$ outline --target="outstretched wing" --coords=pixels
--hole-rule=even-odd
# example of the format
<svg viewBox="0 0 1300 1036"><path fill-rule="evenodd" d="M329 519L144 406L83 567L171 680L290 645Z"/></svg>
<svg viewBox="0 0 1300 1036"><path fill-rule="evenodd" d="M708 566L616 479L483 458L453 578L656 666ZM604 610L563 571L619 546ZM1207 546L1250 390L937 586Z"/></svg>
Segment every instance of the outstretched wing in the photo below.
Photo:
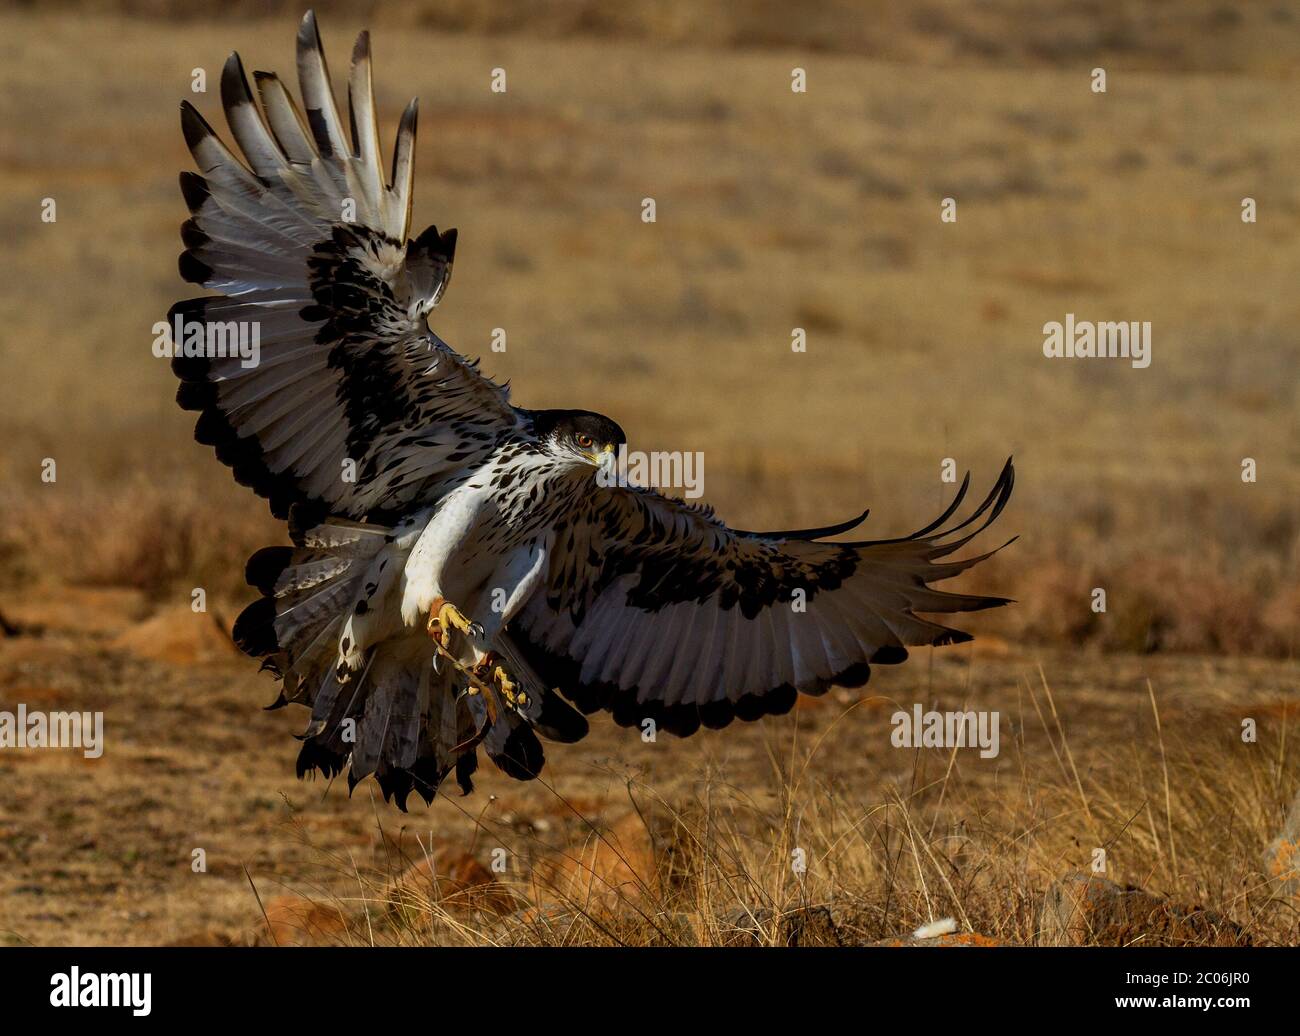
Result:
<svg viewBox="0 0 1300 1036"><path fill-rule="evenodd" d="M832 685L861 686L873 665L903 662L909 646L948 644L971 639L970 635L917 616L972 611L1008 603L1006 598L947 593L928 585L957 575L992 554L942 562L996 519L1012 492L1014 470L1009 459L990 495L966 520L945 528L965 496L970 476L945 514L922 530L900 539L834 543L817 540L858 524L787 533L737 533L703 509L639 489L596 490L556 542L547 585L530 598L510 627L540 674L588 712L605 707L621 725L637 725L647 718L677 735L788 710L799 692L819 695Z"/></svg>
<svg viewBox="0 0 1300 1036"><path fill-rule="evenodd" d="M232 53L223 70L220 93L231 132L247 163L240 163L191 105L182 103L182 128L201 174L181 173L181 186L193 217L183 225L180 270L184 278L220 294L181 302L170 311L181 407L199 411L195 434L282 518L294 503L316 500L335 514L385 520L438 495L446 480L486 458L498 436L518 425L506 391L429 331L424 317L440 300L451 272L456 234L431 227L409 241L417 107L414 99L401 117L389 181L382 167L367 33L360 34L353 52L349 83L350 141L344 137L314 16L309 11L299 28L297 65L306 118L275 74L255 73L262 109L255 104L239 56Z"/></svg>

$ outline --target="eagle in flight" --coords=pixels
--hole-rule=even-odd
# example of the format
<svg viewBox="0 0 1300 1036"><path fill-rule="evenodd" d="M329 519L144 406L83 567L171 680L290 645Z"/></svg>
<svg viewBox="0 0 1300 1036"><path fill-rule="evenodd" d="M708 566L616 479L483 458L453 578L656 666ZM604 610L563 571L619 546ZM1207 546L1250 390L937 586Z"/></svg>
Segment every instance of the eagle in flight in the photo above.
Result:
<svg viewBox="0 0 1300 1036"><path fill-rule="evenodd" d="M221 77L221 101L241 162L189 102L181 105L182 129L199 171L179 177L191 217L182 225L181 275L213 293L180 302L168 314L173 328L257 327L259 362L209 349L175 350L179 405L199 414L194 435L287 521L292 546L264 547L247 561L247 581L262 594L234 624L235 641L282 680L276 707L295 702L311 708L297 763L299 777L318 769L331 778L347 769L350 788L370 774L402 810L412 789L428 802L450 773L468 793L480 748L515 779L534 779L544 765L541 741L576 742L589 728L584 715L606 709L621 726L655 725L678 736L790 710L798 695L865 684L873 664L899 664L910 646L956 643L970 636L917 615L971 611L1009 603L1005 598L942 592L929 585L962 573L993 552L954 561L951 556L999 515L1013 488L1009 460L988 497L963 521L954 520L970 478L940 518L908 537L831 542L867 517L820 529L763 533L732 530L708 508L595 477L626 439L614 420L586 410L527 410L434 333L425 322L449 284L457 231L430 227L409 239L417 116L414 99L401 115L390 169L382 161L367 32L352 52L346 127L336 104L315 19L309 11L296 36L302 109L276 74L255 72L256 99L237 54L230 55Z"/></svg>

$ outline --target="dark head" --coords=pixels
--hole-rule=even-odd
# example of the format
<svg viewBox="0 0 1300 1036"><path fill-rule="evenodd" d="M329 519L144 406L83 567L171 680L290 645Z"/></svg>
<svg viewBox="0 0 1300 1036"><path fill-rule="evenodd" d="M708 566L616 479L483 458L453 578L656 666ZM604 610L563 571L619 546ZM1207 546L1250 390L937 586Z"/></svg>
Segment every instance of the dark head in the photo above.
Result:
<svg viewBox="0 0 1300 1036"><path fill-rule="evenodd" d="M619 446L626 443L626 436L618 424L603 415L581 410L540 410L530 412L534 435L541 441L546 451L560 459L573 460L599 467L615 454Z"/></svg>

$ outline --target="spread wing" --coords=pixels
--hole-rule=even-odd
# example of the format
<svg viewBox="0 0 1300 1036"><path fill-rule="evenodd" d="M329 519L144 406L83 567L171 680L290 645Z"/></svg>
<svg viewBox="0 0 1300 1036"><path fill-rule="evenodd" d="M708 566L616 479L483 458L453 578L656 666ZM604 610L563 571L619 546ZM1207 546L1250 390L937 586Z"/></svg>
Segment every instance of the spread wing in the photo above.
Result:
<svg viewBox="0 0 1300 1036"><path fill-rule="evenodd" d="M1014 472L1010 459L988 497L963 522L947 525L966 495L969 475L947 511L923 530L895 540L823 543L818 537L844 531L858 523L802 532L742 533L730 529L709 511L641 489L595 490L557 539L546 586L528 601L509 628L541 675L588 712L605 707L621 725L635 725L648 718L677 735L788 710L799 692L819 695L832 685L861 686L873 665L903 662L910 646L947 644L971 639L970 635L918 616L972 611L1008 603L1007 599L942 592L929 585L960 574L995 551L957 561L944 560L988 526L1000 514L1012 491Z"/></svg>
<svg viewBox="0 0 1300 1036"><path fill-rule="evenodd" d="M299 28L297 65L306 118L275 74L255 73L262 109L255 103L238 55L232 53L223 70L220 94L231 132L246 162L238 160L191 105L182 103L182 128L201 175L181 173L181 187L193 217L182 226L181 274L219 295L181 301L170 311L181 407L199 412L195 438L213 447L238 480L270 500L273 513L283 518L295 502L318 501L334 514L383 520L439 495L447 480L485 459L497 437L519 423L506 391L429 331L425 319L447 288L457 234L431 227L409 241L417 103L413 100L401 117L389 178L382 166L367 33L360 34L353 52L348 88L350 133L345 139L314 17L309 11Z"/></svg>

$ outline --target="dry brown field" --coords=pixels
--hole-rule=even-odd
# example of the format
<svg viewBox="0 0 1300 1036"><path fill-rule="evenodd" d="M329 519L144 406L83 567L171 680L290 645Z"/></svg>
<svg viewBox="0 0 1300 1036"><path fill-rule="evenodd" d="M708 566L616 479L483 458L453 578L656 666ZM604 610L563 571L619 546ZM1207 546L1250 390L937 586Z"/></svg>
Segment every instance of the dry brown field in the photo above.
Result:
<svg viewBox="0 0 1300 1036"><path fill-rule="evenodd" d="M189 168L176 108L188 96L220 130L216 75L231 48L253 67L291 71L297 10L233 4L222 21L195 20L169 4L10 6L0 14L0 223L7 262L0 290L0 706L103 710L105 754L0 749L0 942L678 943L875 941L948 916L964 931L1016 943L1043 941L1042 901L1052 883L1106 855L1106 878L1210 909L1259 943L1300 943L1300 897L1269 869L1298 786L1300 586L1300 14L1291 5L1185 3L1176 14L1120 14L1127 6L952 3L828 5L794 25L782 5L611 5L419 4L375 11L338 3L320 11L337 76L358 28L371 27L385 134L411 95L421 97L415 224L459 227L456 274L432 325L533 407L582 406L614 416L641 450L703 450L706 498L737 528L821 526L871 506L870 535L899 535L929 522L955 492L939 475L947 457L981 489L1014 454L1017 492L998 528L1021 539L965 581L1018 602L973 619L974 644L935 650L779 718L651 744L598 718L584 743L550 747L544 779L524 786L484 767L477 792L399 814L367 784L294 781L299 714L262 712L274 685L225 641L250 551L285 538L279 522L193 439L166 362L151 355L152 325L193 288L178 278L179 170ZM889 716L914 704L1001 712L1001 755L892 747ZM1152 322L1152 364L1044 358L1042 325L1065 317ZM194 587L208 591L208 614L189 611ZM207 70L209 93L190 93L193 69ZM506 94L488 90L495 67L508 71ZM792 68L807 70L808 92L791 92ZM508 330L507 352L489 351L496 327ZM807 353L791 352L794 327L806 329ZM1096 66L1107 69L1107 92L1089 89Z"/></svg>

